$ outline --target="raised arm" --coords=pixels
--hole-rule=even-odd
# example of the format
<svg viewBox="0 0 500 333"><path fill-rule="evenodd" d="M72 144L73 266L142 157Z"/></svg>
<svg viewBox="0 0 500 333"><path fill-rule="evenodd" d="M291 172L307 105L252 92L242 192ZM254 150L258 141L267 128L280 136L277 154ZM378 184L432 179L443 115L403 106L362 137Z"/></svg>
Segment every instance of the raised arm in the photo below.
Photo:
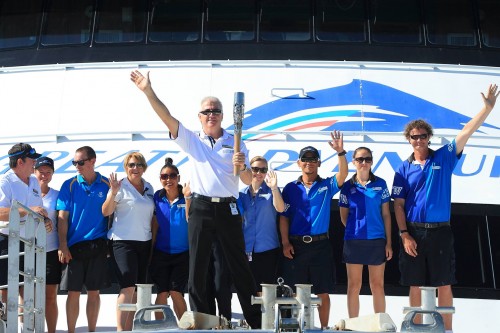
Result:
<svg viewBox="0 0 500 333"><path fill-rule="evenodd" d="M339 171L336 175L337 184L341 188L348 174L348 164L346 159L345 152L343 146L343 134L339 131L332 131L331 134L332 141L328 142L331 147L338 153L339 159Z"/></svg>
<svg viewBox="0 0 500 333"><path fill-rule="evenodd" d="M121 186L122 180L118 181L117 178L117 174L115 173L111 173L109 178L111 187L110 188L105 201L102 206L102 212L103 216L110 216L115 210L117 203L115 202L115 198Z"/></svg>
<svg viewBox="0 0 500 333"><path fill-rule="evenodd" d="M170 131L172 138L177 138L178 132L179 123L177 119L173 117L168 109L165 105L157 96L152 87L149 77L149 72L147 72L145 76L137 70L131 72L130 79L140 90L144 92L154 110Z"/></svg>
<svg viewBox="0 0 500 333"><path fill-rule="evenodd" d="M277 176L275 171L270 169L269 169L267 174L265 178L265 181L268 187L272 190L273 200L273 205L277 212L283 212L285 207L284 201L281 194L280 190L277 184Z"/></svg>
<svg viewBox="0 0 500 333"><path fill-rule="evenodd" d="M455 141L456 143L456 149L457 155L462 152L468 140L475 132L484 122L494 107L498 96L497 88L498 88L496 84L490 84L487 91L486 90L486 95L481 92L482 100L483 98L484 105L480 112L470 120L456 137Z"/></svg>

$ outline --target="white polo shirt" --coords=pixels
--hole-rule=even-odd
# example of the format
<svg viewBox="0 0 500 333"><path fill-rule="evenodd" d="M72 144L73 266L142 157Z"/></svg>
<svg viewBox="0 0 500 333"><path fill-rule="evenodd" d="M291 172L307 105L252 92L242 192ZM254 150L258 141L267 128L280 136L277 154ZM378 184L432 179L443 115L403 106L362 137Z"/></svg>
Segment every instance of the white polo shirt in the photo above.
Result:
<svg viewBox="0 0 500 333"><path fill-rule="evenodd" d="M10 208L14 199L28 207L38 206L42 207L43 205L40 186L35 176L30 174L29 181L29 186L25 183L15 174L13 170L10 170L0 178L0 207L5 208ZM0 229L0 233L8 235L9 231L8 227ZM20 235L24 237L24 224L20 229ZM26 216L21 217L21 221L26 221Z"/></svg>
<svg viewBox="0 0 500 333"><path fill-rule="evenodd" d="M51 232L47 234L46 239L46 252L57 250L59 246L59 242L57 230L57 212L56 207L57 199L60 192L51 188L50 188L48 193L42 197L43 202L43 206L46 210L49 218L51 219L53 227Z"/></svg>
<svg viewBox="0 0 500 333"><path fill-rule="evenodd" d="M151 229L151 222L155 206L153 201L154 191L152 186L143 179L145 192L140 194L130 182L128 178L124 178L120 188L114 200L117 204L115 209L113 223L111 228L107 234L108 238L114 240L148 241L152 238ZM108 192L109 197L112 192L111 188Z"/></svg>
<svg viewBox="0 0 500 333"><path fill-rule="evenodd" d="M179 122L178 136L175 140L182 150L188 154L191 165L190 187L192 192L207 196L216 197L233 197L238 198L239 194L239 176L233 176L233 165L232 160L234 152L234 137L228 133L223 129L223 134L219 139L215 140L204 133L200 131L199 135L187 129ZM244 143L241 141L240 151L245 153L245 164L249 167L248 156L248 151Z"/></svg>

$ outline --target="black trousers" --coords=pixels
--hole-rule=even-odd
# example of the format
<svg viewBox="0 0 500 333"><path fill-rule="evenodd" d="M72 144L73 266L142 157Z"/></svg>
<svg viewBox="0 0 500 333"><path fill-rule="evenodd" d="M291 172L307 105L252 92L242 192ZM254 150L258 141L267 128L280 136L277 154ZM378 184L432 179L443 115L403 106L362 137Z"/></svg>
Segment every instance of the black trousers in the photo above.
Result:
<svg viewBox="0 0 500 333"><path fill-rule="evenodd" d="M245 319L253 329L261 329L261 314L260 305L251 305L251 296L256 295L255 284L246 256L242 227L242 219L240 214L233 215L229 203L213 203L194 197L190 207L188 229L190 249L189 276L188 287L191 309L198 312L209 313L209 307L207 301L207 293L206 289L208 268L212 251L212 244L214 239L218 240L230 271Z"/></svg>
<svg viewBox="0 0 500 333"><path fill-rule="evenodd" d="M232 315L231 303L232 299L232 293L231 286L232 284L230 272L220 244L218 240L214 239L209 267L208 270L209 272L207 276L207 300L209 308L209 313L213 315L217 315L217 309L218 307L218 313L231 321ZM217 299L217 306L215 301Z"/></svg>

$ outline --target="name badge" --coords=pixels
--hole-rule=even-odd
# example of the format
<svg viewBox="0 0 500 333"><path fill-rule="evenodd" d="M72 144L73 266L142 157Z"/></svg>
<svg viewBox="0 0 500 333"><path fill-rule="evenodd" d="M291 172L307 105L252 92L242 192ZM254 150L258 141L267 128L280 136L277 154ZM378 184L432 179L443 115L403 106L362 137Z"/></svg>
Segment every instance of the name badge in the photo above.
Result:
<svg viewBox="0 0 500 333"><path fill-rule="evenodd" d="M231 214L233 215L237 215L239 214L238 212L236 203L230 203L229 205L231 210Z"/></svg>

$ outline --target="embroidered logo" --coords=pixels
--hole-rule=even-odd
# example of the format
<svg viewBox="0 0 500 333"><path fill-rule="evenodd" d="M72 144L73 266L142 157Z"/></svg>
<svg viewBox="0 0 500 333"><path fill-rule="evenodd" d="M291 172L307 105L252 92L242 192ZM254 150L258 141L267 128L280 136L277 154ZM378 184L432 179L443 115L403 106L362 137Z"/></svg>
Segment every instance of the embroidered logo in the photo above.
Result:
<svg viewBox="0 0 500 333"><path fill-rule="evenodd" d="M290 206L290 204L285 204L284 211L285 213L287 211Z"/></svg>
<svg viewBox="0 0 500 333"><path fill-rule="evenodd" d="M319 188L317 192L318 193L320 193L325 191L329 188L326 186Z"/></svg>
<svg viewBox="0 0 500 333"><path fill-rule="evenodd" d="M344 204L348 204L348 200L346 195L344 194L340 194L339 198L340 202Z"/></svg>
<svg viewBox="0 0 500 333"><path fill-rule="evenodd" d="M400 195L403 188L399 186L393 186L392 193L393 191L393 194L397 196Z"/></svg>
<svg viewBox="0 0 500 333"><path fill-rule="evenodd" d="M381 197L382 199L386 199L386 198L390 197L390 194L388 189L386 188L383 192ZM401 191L400 189L399 192Z"/></svg>
<svg viewBox="0 0 500 333"><path fill-rule="evenodd" d="M453 145L454 144L450 143L448 145L448 151L451 152L453 151Z"/></svg>
<svg viewBox="0 0 500 333"><path fill-rule="evenodd" d="M103 192L99 192L98 195L99 198L103 198L104 196Z"/></svg>

